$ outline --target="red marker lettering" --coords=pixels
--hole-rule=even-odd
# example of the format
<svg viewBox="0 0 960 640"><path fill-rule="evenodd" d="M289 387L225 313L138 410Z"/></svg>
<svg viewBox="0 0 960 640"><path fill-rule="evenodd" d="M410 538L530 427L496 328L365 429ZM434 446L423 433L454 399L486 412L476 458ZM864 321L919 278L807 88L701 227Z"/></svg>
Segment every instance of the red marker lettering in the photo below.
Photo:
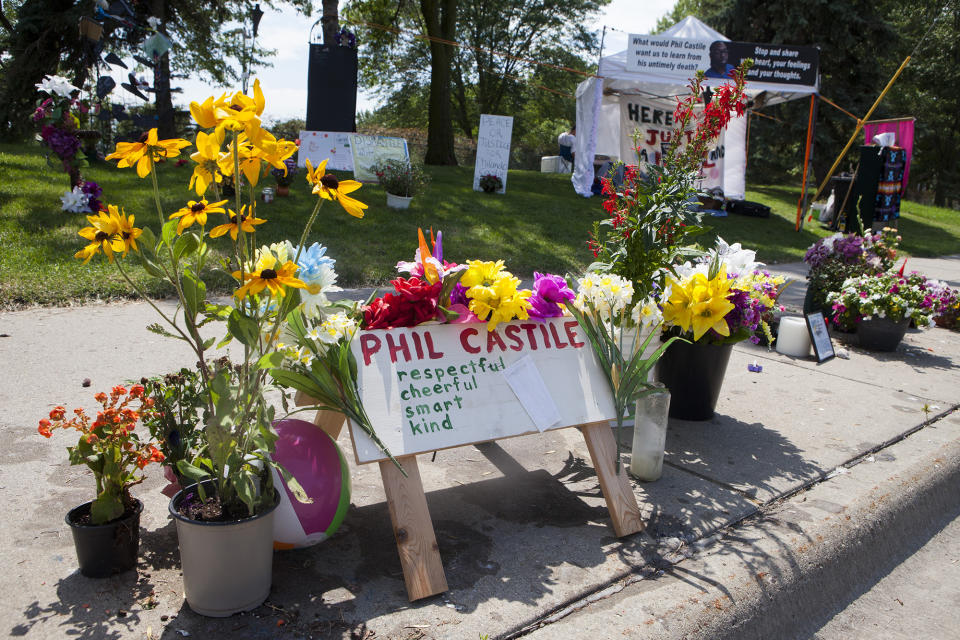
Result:
<svg viewBox="0 0 960 640"><path fill-rule="evenodd" d="M576 341L576 330L578 326L578 322L574 320L572 321L568 321L564 323L565 332L571 346L575 348L582 348L586 343Z"/></svg>
<svg viewBox="0 0 960 640"><path fill-rule="evenodd" d="M487 337L486 350L488 353L492 352L494 344L495 344L500 348L501 352L506 351L507 347L499 335L496 331L488 331Z"/></svg>
<svg viewBox="0 0 960 640"><path fill-rule="evenodd" d="M469 344L468 337L475 336L480 332L475 328L467 328L461 331L460 336L461 345L466 352L473 354L477 354L481 351L480 347L474 347Z"/></svg>
<svg viewBox="0 0 960 640"><path fill-rule="evenodd" d="M555 323L551 322L549 326L550 326L550 331L553 337L556 348L560 349L564 348L569 345L562 341Z"/></svg>
<svg viewBox="0 0 960 640"><path fill-rule="evenodd" d="M393 363L397 363L397 354L402 352L405 362L410 362L410 353L405 334L399 334L397 343L394 342L394 336L392 332L387 332L386 335L387 344L391 361Z"/></svg>
<svg viewBox="0 0 960 640"><path fill-rule="evenodd" d="M519 325L521 329L526 331L530 349L535 351L538 348L536 338L534 332L537 326L536 324L528 323Z"/></svg>
<svg viewBox="0 0 960 640"><path fill-rule="evenodd" d="M523 343L518 335L520 330L519 326L510 324L505 327L504 332L506 336L513 344L510 345L510 349L517 351L521 351L523 348Z"/></svg>
<svg viewBox="0 0 960 640"><path fill-rule="evenodd" d="M365 367L371 364L371 356L378 352L381 346L381 341L377 336L369 333L363 333L360 338L361 348Z"/></svg>
<svg viewBox="0 0 960 640"><path fill-rule="evenodd" d="M443 352L436 351L434 345L433 341L432 334L427 331L424 336L427 348L428 356L430 360L438 359L443 357Z"/></svg>

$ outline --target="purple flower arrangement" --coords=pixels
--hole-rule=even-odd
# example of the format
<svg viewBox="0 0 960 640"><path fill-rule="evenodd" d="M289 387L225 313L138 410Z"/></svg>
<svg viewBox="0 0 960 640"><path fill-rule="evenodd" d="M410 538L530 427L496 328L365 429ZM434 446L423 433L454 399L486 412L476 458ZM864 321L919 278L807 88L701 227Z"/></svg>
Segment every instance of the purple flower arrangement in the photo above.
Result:
<svg viewBox="0 0 960 640"><path fill-rule="evenodd" d="M528 312L531 319L540 320L553 317L559 317L563 315L563 310L560 305L570 303L576 298L576 294L570 289L563 277L552 274L542 274L535 271L534 278L533 292L529 300L532 306Z"/></svg>

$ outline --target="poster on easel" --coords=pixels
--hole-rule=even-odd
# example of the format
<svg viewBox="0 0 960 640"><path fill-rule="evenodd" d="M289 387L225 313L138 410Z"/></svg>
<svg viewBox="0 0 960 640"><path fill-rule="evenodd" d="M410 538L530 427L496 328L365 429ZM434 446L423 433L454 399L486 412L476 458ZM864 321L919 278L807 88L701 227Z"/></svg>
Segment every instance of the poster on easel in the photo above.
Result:
<svg viewBox="0 0 960 640"><path fill-rule="evenodd" d="M324 160L328 160L327 169L346 171L353 171L354 167L350 139L351 133L345 132L312 131L300 130L300 144L298 156L298 167L305 168L305 162L308 158L315 169Z"/></svg>
<svg viewBox="0 0 960 640"><path fill-rule="evenodd" d="M475 191L481 191L480 178L486 175L494 175L500 178L501 185L496 193L504 193L506 188L508 167L509 165L513 117L482 114L480 118L473 185Z"/></svg>
<svg viewBox="0 0 960 640"><path fill-rule="evenodd" d="M389 160L395 160L403 162L409 162L409 155L407 142L404 138L394 137L351 134L351 148L353 159L354 176L356 180L366 183L378 183L379 179L374 169L377 164Z"/></svg>

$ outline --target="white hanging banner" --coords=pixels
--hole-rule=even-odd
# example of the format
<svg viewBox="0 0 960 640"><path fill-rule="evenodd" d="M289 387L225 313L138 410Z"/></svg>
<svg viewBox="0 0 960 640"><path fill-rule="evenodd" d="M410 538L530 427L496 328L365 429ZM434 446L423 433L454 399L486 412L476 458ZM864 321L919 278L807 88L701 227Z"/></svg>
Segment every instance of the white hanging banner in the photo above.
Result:
<svg viewBox="0 0 960 640"><path fill-rule="evenodd" d="M513 117L481 114L478 136L473 188L476 192L481 190L479 183L481 177L490 174L498 176L501 180L502 186L498 193L504 193L506 188L512 131Z"/></svg>

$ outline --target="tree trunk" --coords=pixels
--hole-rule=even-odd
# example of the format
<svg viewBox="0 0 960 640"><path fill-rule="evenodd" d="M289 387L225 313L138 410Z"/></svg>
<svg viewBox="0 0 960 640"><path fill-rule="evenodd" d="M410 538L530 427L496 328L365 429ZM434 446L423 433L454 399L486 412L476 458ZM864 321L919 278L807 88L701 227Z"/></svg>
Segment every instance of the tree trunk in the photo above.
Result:
<svg viewBox="0 0 960 640"><path fill-rule="evenodd" d="M328 46L334 46L336 33L339 31L338 8L338 0L322 0L322 13L321 22L323 37L323 43Z"/></svg>
<svg viewBox="0 0 960 640"><path fill-rule="evenodd" d="M170 87L170 70L169 53L165 53L157 62L154 68L155 104L158 120L158 134L160 139L168 139L178 137L175 126L174 112Z"/></svg>
<svg viewBox="0 0 960 640"><path fill-rule="evenodd" d="M428 136L425 163L433 165L457 165L454 146L451 99L451 74L452 46L431 40L430 44L431 58L431 79L428 118ZM421 0L421 11L425 20L428 36L451 40L455 40L456 14L456 0Z"/></svg>

